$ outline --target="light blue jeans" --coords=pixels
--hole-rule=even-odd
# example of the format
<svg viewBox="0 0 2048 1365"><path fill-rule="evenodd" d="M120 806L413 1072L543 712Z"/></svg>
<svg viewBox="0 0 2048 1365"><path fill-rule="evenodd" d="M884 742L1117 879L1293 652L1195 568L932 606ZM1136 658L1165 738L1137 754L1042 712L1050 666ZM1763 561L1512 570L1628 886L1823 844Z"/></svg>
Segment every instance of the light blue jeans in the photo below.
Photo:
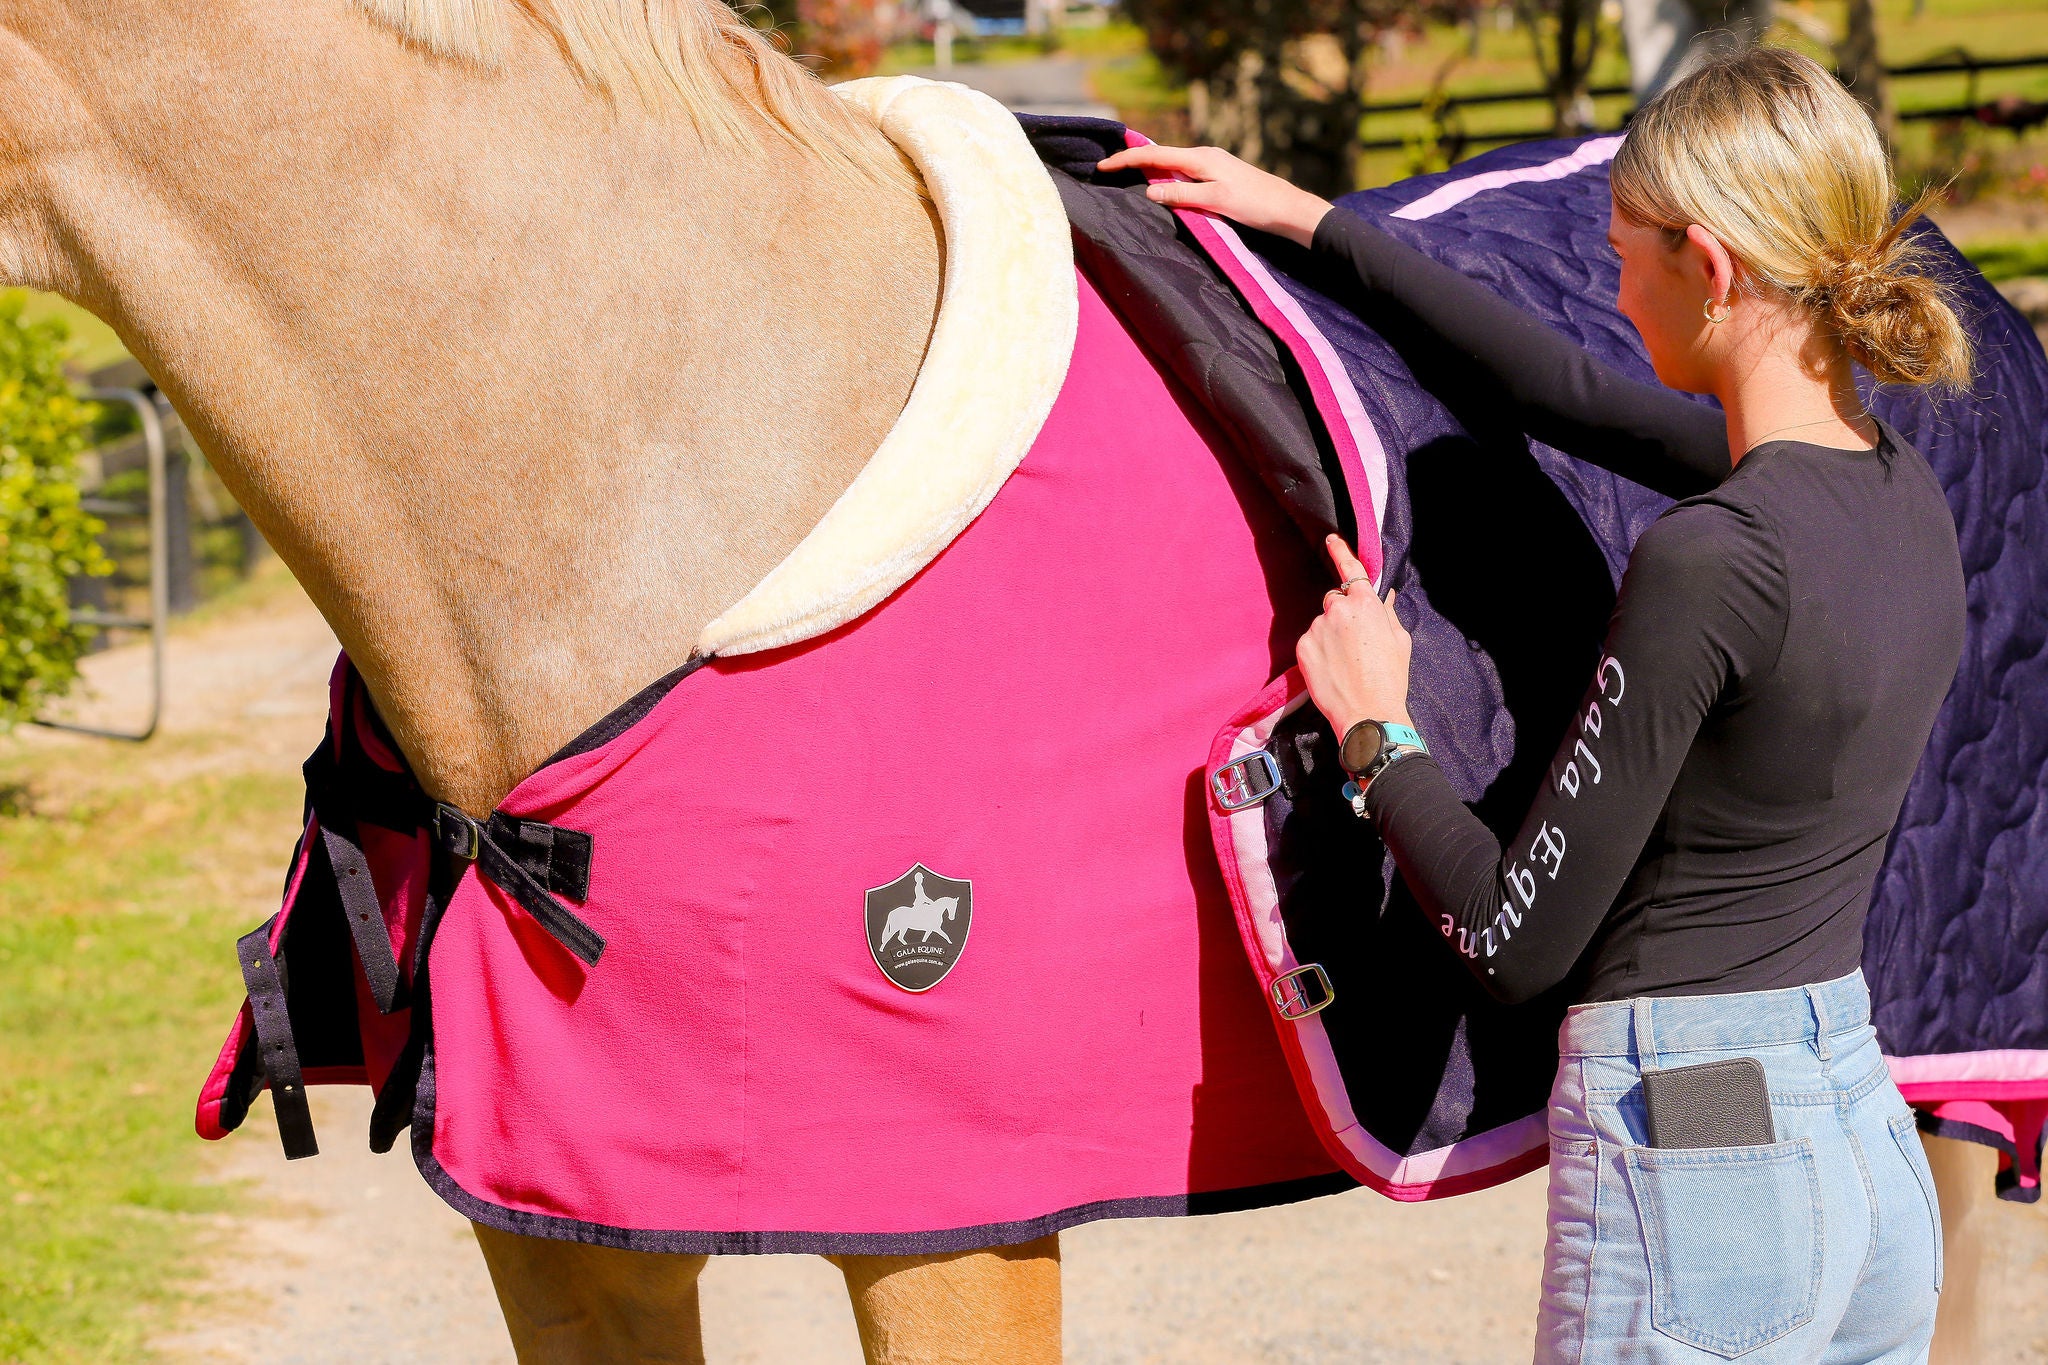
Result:
<svg viewBox="0 0 2048 1365"><path fill-rule="evenodd" d="M1646 999L1577 1006L1561 1029L1561 1062L1550 1106L1549 1226L1535 1359L1541 1365L1691 1365L1738 1358L1748 1365L1905 1365L1926 1360L1942 1273L1939 1219L1933 1183L1911 1113L1891 1081L1870 1024L1868 991L1860 973L1812 987L1742 994ZM1771 1145L1687 1150L1648 1148L1640 1072L1739 1056L1756 1057L1764 1065L1778 1142Z"/></svg>

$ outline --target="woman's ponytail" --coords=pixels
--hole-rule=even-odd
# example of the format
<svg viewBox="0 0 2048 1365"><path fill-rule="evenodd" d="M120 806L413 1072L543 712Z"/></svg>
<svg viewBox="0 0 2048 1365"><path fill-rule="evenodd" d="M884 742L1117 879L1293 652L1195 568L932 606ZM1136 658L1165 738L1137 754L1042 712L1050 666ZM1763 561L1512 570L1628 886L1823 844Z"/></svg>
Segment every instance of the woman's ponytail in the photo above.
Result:
<svg viewBox="0 0 2048 1365"><path fill-rule="evenodd" d="M1971 346L1943 284L1930 274L1929 253L1904 231L1924 213L1929 196L1923 196L1878 240L1869 244L1831 243L1819 253L1799 297L1840 340L1850 356L1881 382L1914 385L1968 383L1971 367Z"/></svg>
<svg viewBox="0 0 2048 1365"><path fill-rule="evenodd" d="M1926 194L1902 215L1894 216L1896 193L1888 156L1866 113L1817 62L1784 49L1759 48L1700 67L1638 111L1610 172L1616 206L1629 221L1679 231L1696 222L1718 235L1745 270L1744 288L1776 292L1802 307L1881 383L1964 385L1971 374L1971 348L1946 283L1933 273L1933 255L1910 230L1933 197Z"/></svg>

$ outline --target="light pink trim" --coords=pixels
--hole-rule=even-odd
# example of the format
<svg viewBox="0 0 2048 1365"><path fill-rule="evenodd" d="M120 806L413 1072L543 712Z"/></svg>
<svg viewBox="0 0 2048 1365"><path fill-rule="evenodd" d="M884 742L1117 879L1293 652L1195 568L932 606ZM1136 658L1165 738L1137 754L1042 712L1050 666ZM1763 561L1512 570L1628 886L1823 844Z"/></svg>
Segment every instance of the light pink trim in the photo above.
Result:
<svg viewBox="0 0 2048 1365"><path fill-rule="evenodd" d="M1390 216L1401 219L1420 220L1444 211L1483 191L1508 185L1561 179L1581 170L1610 161L1623 141L1622 135L1587 141L1569 155L1540 165L1481 173L1442 185L1425 195L1393 212Z"/></svg>
<svg viewBox="0 0 2048 1365"><path fill-rule="evenodd" d="M1261 259L1245 245L1230 223L1201 211L1177 209L1176 213L1253 308L1255 315L1286 344L1301 366L1350 488L1354 512L1360 531L1359 557L1378 587L1385 561L1380 539L1387 497L1387 463L1384 448L1340 357L1299 304L1273 277ZM1126 129L1127 146L1151 145L1143 135ZM1367 526L1373 531L1370 545L1363 543Z"/></svg>
<svg viewBox="0 0 2048 1365"><path fill-rule="evenodd" d="M1547 1114L1539 1112L1443 1148L1402 1159L1358 1126L1336 1134L1348 1151L1386 1183L1376 1186L1383 1195L1401 1202L1414 1202L1484 1188L1517 1176L1528 1166L1518 1164L1531 1153L1548 1149ZM1467 1177L1493 1173L1492 1178L1438 1188Z"/></svg>
<svg viewBox="0 0 2048 1365"><path fill-rule="evenodd" d="M1316 1106L1322 1111L1318 1128L1341 1145L1352 1172L1388 1197L1408 1203L1480 1188L1520 1174L1532 1152L1547 1149L1547 1116L1540 1112L1439 1149L1404 1157L1379 1142L1359 1123L1320 1015L1312 1015L1293 1024L1291 1042L1314 1090ZM1244 898L1244 918L1256 936L1263 963L1262 985L1300 965L1287 939L1274 882L1261 872L1268 868L1265 823L1257 807L1226 817L1238 876L1230 880ZM1280 722L1310 700L1302 689L1282 706L1261 716L1234 737L1226 762L1263 748Z"/></svg>
<svg viewBox="0 0 2048 1365"><path fill-rule="evenodd" d="M1894 1082L1901 1087L1940 1084L2009 1084L2048 1083L2048 1050L1991 1050L1987 1051L1886 1058Z"/></svg>
<svg viewBox="0 0 2048 1365"><path fill-rule="evenodd" d="M1288 944L1278 902L1277 890L1269 876L1246 877L1243 888L1250 917L1269 980L1300 965ZM1241 870L1257 870L1267 868L1268 850L1264 821L1257 806L1228 818L1235 861ZM1233 743L1227 761L1234 761L1265 746L1279 722L1306 703L1309 695L1304 691L1239 733ZM1341 1108L1343 1125L1355 1123L1339 1082L1334 1091L1326 1087L1319 1076L1317 1088L1334 1119Z"/></svg>
<svg viewBox="0 0 2048 1365"><path fill-rule="evenodd" d="M1262 260L1245 245L1231 224L1202 213L1182 212L1198 239L1212 233L1289 325L1275 328L1285 338L1290 327L1321 367L1304 366L1327 424L1331 427L1347 477L1363 471L1368 498L1365 506L1354 507L1361 525L1372 524L1376 535L1382 527L1388 495L1385 451L1339 356L1294 297L1278 284ZM1332 406L1342 422L1330 421Z"/></svg>

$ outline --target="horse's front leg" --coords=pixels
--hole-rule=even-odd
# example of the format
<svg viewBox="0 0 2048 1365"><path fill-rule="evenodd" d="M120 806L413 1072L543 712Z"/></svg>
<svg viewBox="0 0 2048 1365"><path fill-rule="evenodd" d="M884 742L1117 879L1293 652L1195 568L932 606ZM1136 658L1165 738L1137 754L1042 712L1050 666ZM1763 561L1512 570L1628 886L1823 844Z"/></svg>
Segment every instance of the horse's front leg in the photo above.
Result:
<svg viewBox="0 0 2048 1365"><path fill-rule="evenodd" d="M707 1257L632 1252L507 1233L472 1224L495 1287L518 1361L523 1365L704 1365L697 1281Z"/></svg>
<svg viewBox="0 0 2048 1365"><path fill-rule="evenodd" d="M845 1276L868 1365L1055 1365L1062 1357L1062 1322L1059 1243L1056 1235L1023 1245L944 1255L916 1256L840 1256L831 1258Z"/></svg>

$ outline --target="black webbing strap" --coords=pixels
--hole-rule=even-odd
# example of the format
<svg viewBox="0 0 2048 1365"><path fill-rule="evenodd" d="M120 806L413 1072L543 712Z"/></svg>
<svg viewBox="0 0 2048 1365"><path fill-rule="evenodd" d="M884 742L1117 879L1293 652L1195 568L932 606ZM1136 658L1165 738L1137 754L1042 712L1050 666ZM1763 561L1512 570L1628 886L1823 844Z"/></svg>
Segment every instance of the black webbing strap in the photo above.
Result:
<svg viewBox="0 0 2048 1365"><path fill-rule="evenodd" d="M584 963L596 966L605 948L605 939L560 902L553 890L582 899L587 893L592 836L495 813L488 822L478 822L457 808L441 803L435 810L434 827L437 846L456 859L477 865L478 871L514 898L550 935ZM526 865L530 860L548 875L545 886ZM509 841L522 857L503 846Z"/></svg>
<svg viewBox="0 0 2048 1365"><path fill-rule="evenodd" d="M322 840L348 926L373 999L380 1014L389 1014L407 1003L383 913L359 837L352 820L345 829L316 810Z"/></svg>
<svg viewBox="0 0 2048 1365"><path fill-rule="evenodd" d="M283 1147L288 1160L318 1155L318 1148L304 1086L299 1056L288 1013L282 977L270 947L270 936L276 921L275 917L238 940L237 953L250 1004L262 1070L268 1079Z"/></svg>
<svg viewBox="0 0 2048 1365"><path fill-rule="evenodd" d="M400 831L420 828L431 811L408 775L345 769L335 762L325 744L303 766L309 800L320 827L321 840L354 945L377 1009L384 1015L406 1006L405 991L360 836L359 819Z"/></svg>

